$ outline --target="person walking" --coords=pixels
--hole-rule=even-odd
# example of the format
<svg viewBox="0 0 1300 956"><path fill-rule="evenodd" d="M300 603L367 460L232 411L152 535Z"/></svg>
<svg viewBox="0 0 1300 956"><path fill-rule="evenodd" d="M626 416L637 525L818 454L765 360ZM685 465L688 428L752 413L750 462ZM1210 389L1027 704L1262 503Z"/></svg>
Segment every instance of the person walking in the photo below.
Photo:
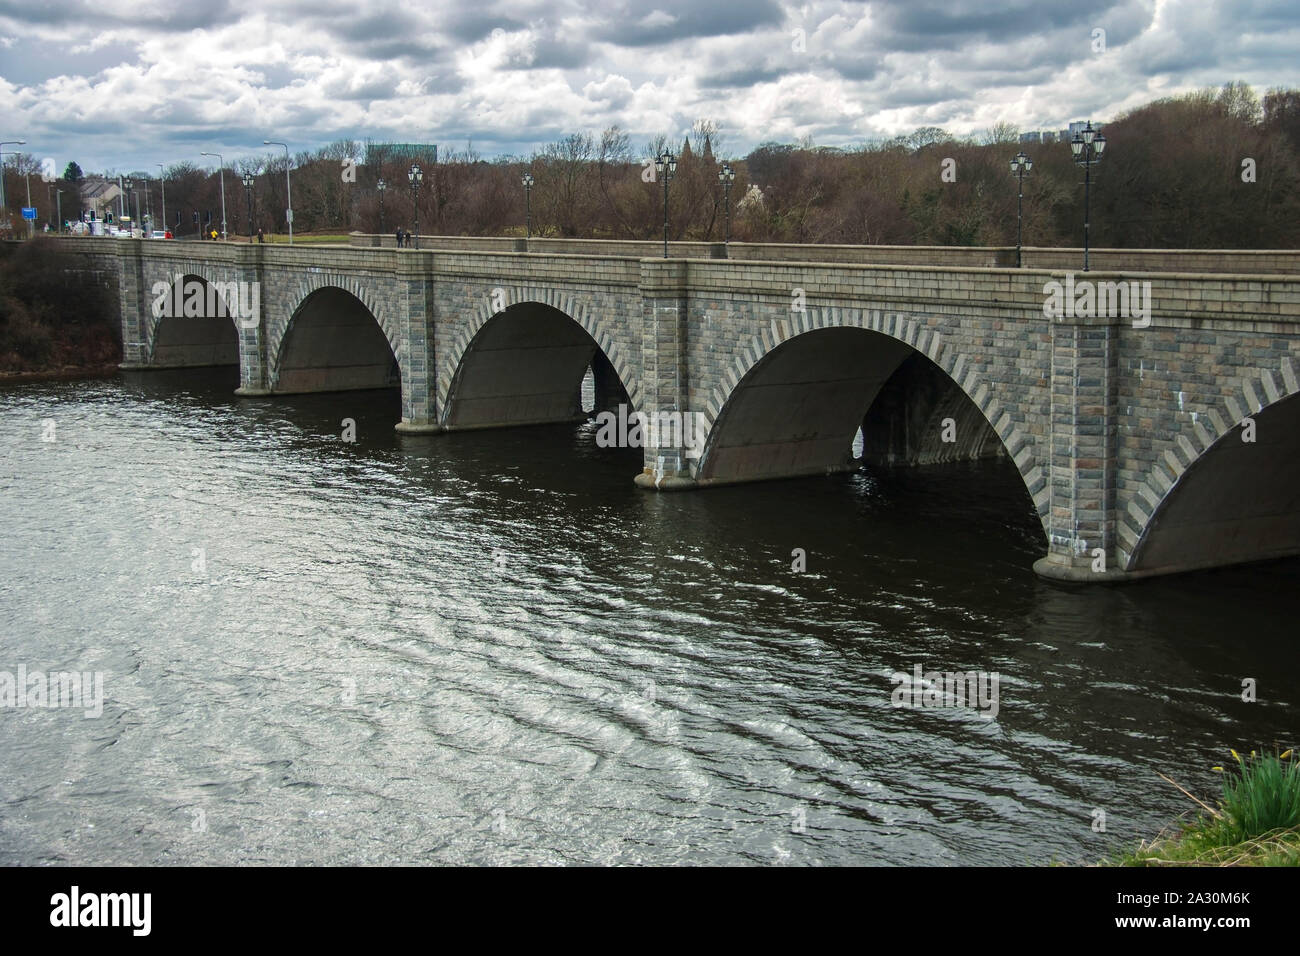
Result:
<svg viewBox="0 0 1300 956"><path fill-rule="evenodd" d="M261 228L259 228L257 234L257 240L259 244L264 243L264 230Z"/></svg>
<svg viewBox="0 0 1300 956"><path fill-rule="evenodd" d="M403 245L403 229L400 227L398 227L395 233L395 237L396 245L400 249Z"/></svg>

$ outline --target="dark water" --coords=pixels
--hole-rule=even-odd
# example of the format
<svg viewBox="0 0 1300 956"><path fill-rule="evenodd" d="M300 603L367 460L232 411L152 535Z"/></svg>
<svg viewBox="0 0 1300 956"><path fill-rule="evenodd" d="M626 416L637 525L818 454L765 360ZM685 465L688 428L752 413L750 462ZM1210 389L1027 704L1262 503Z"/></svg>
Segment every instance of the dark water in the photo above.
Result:
<svg viewBox="0 0 1300 956"><path fill-rule="evenodd" d="M400 438L396 395L372 393L239 401L232 372L149 373L113 381L20 386L0 391L0 669L102 671L103 716L66 709L0 709L0 863L600 863L977 864L1088 861L1155 831L1192 805L1156 772L1208 796L1226 749L1296 742L1297 561L1105 589L1065 590L1031 574L1041 535L1014 471L985 465L783 482L668 496L635 489L640 453L596 448L592 425ZM980 670L1000 675L999 714L891 707L891 672ZM1258 678L1260 703L1240 700L1241 678ZM357 444L341 442L341 418L357 420ZM792 572L792 549L807 550L807 573ZM1095 809L1106 812L1106 832L1092 831Z"/></svg>

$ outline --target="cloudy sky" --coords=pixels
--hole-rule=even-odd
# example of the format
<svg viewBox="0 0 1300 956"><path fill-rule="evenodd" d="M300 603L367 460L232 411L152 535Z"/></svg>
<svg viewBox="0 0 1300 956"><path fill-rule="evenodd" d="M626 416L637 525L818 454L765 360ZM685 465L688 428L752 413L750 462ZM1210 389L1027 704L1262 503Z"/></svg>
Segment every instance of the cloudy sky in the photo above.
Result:
<svg viewBox="0 0 1300 956"><path fill-rule="evenodd" d="M1239 78L1259 88L1300 85L1300 22L1297 0L1214 2L1210 0L894 0L795 4L773 0L477 0L471 4L372 0L0 0L0 140L25 139L33 156L78 161L87 171L147 169L157 162L202 161L200 150L221 151L230 159L265 151L263 139L285 140L296 152L342 138L430 142L462 149L469 140L483 157L525 152L570 131L622 126L638 149L653 134L683 135L698 117L715 120L732 155L769 140L843 146L936 124L962 136L1005 120L1024 129L1059 128L1075 118L1104 119L1154 98Z"/></svg>

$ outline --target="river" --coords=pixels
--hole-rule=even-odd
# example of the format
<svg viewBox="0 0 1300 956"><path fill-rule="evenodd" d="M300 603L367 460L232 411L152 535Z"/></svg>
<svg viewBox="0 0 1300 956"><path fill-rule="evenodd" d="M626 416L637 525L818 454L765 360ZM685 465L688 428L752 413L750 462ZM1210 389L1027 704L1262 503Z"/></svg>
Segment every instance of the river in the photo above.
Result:
<svg viewBox="0 0 1300 956"><path fill-rule="evenodd" d="M33 707L0 709L0 864L1035 864L1091 861L1156 832L1193 805L1158 773L1208 798L1227 750L1294 743L1300 658L1295 632L1300 560L1104 588L1066 589L1033 575L1042 533L1013 467L995 462L657 494L634 488L640 452L597 448L593 424L413 437L393 433L400 406L393 391L238 400L235 369L124 374L108 380L18 385L0 389L0 671L101 673L103 711ZM915 668L997 675L998 709L893 707L894 675ZM1240 699L1246 677L1258 680L1258 702ZM356 420L356 443L342 441L342 418Z"/></svg>

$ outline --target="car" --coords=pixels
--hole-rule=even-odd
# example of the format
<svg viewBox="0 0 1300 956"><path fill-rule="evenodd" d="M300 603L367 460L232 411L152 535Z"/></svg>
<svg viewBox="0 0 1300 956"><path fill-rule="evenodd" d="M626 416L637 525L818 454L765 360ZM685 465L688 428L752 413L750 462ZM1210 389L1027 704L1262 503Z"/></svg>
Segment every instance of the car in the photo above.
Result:
<svg viewBox="0 0 1300 956"><path fill-rule="evenodd" d="M163 230L152 230L149 235L149 238L154 239L163 239L170 238L169 234Z"/></svg>

